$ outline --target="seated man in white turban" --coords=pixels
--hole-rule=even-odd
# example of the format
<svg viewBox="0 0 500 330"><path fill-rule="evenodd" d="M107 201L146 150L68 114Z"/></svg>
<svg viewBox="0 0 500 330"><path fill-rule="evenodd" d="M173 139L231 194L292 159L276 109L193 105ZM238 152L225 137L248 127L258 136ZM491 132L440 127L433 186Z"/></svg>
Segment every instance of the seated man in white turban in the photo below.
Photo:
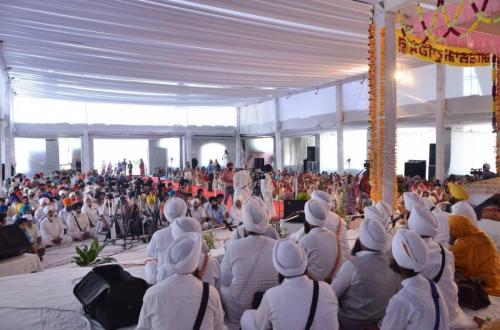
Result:
<svg viewBox="0 0 500 330"><path fill-rule="evenodd" d="M441 245L446 249L448 246L450 239L449 219L450 214L441 210L440 205L436 206L429 196L428 198L423 198L423 202L422 204L424 208L432 212L432 214L436 217L437 223L437 232L433 239L433 240Z"/></svg>
<svg viewBox="0 0 500 330"><path fill-rule="evenodd" d="M241 194L240 196L234 198L234 203L231 207L229 214L228 221L230 225L237 226L241 224L243 215L242 210L243 203L241 199Z"/></svg>
<svg viewBox="0 0 500 330"><path fill-rule="evenodd" d="M455 262L453 254L438 243L434 241L433 237L437 234L438 226L437 220L431 211L427 210L423 206L415 205L412 210L408 223L408 228L424 239L428 253L427 262L420 273L427 278L432 280L437 284L441 291L448 308L449 316L449 320L452 328L463 328L474 327L475 323L471 320L468 320L466 315L462 311L458 304L458 288L454 280L455 270Z"/></svg>
<svg viewBox="0 0 500 330"><path fill-rule="evenodd" d="M359 237L356 242L353 252L354 258L344 263L332 282L332 286L339 299L339 322L342 329L361 329L372 326L376 326L383 317L390 299L398 291L400 283L400 277L389 268L389 260L387 256L387 232L379 221L365 218L361 223L359 231Z"/></svg>
<svg viewBox="0 0 500 330"><path fill-rule="evenodd" d="M245 229L244 223L241 223L232 234L230 242L248 236L248 234ZM248 198L245 204L250 203L254 205L254 207L258 207L262 208L266 213L267 211L266 206L264 201L261 198L254 196ZM268 224L266 229L262 235L270 238L275 240L279 239L279 235L275 228L272 225ZM243 220L243 206L242 209L241 216ZM268 212L268 216L270 220L270 216Z"/></svg>
<svg viewBox="0 0 500 330"><path fill-rule="evenodd" d="M34 220L36 223L40 223L40 221L42 221L45 216L45 214L43 211L44 207L48 206L50 202L50 201L47 197L43 197L39 199L39 207L35 210L34 215Z"/></svg>
<svg viewBox="0 0 500 330"><path fill-rule="evenodd" d="M42 241L42 245L46 247L57 246L72 242L70 238L64 235L64 227L61 221L59 221L54 209L50 209L52 210L48 210L47 214L40 224L40 229Z"/></svg>
<svg viewBox="0 0 500 330"><path fill-rule="evenodd" d="M251 308L256 293L261 293L278 284L278 274L274 269L272 263L272 251L276 241L263 235L269 226L269 214L256 199L251 199L246 202L243 208L243 223L247 236L231 242L227 247L221 265L221 296L229 321L234 322L239 322L244 310Z"/></svg>
<svg viewBox="0 0 500 330"><path fill-rule="evenodd" d="M157 267L161 267L164 259L163 255L166 251L174 239L173 239L171 231L171 226L157 231L153 234L146 251L146 266L145 264L146 281L150 284L155 284L157 277ZM164 208L164 213L165 217L170 224L176 219L185 216L187 212L187 205L183 199L175 197L168 200Z"/></svg>
<svg viewBox="0 0 500 330"><path fill-rule="evenodd" d="M442 293L437 285L432 281L420 274L427 262L427 249L424 241L415 233L410 230L400 229L396 234L392 242L392 249L393 259L390 266L402 277L402 287L397 294L392 297L387 308L385 316L380 330L406 329L411 330L432 329L449 330L449 322L447 306Z"/></svg>
<svg viewBox="0 0 500 330"><path fill-rule="evenodd" d="M189 213L191 217L196 219L200 224L205 224L208 220L205 209L201 206L200 200L197 198L193 198L191 201L191 206L189 210Z"/></svg>
<svg viewBox="0 0 500 330"><path fill-rule="evenodd" d="M340 267L341 264L340 245L335 236L332 232L324 227L328 214L323 203L316 200L309 200L305 205L304 209L306 221L304 224L306 235L301 238L298 243L304 250L308 260L309 274L314 280L321 281L326 281L330 283L333 277Z"/></svg>
<svg viewBox="0 0 500 330"><path fill-rule="evenodd" d="M143 299L143 303L137 327L138 330L166 329L189 329L196 328L195 324L198 319L199 329L211 329L220 330L224 328L224 315L219 294L216 289L207 283L205 284L193 275L197 268L200 260L202 239L200 234L191 232L182 235L171 243L164 255L169 268L173 270L176 276L172 276L148 289ZM206 303L205 308L200 308L204 299Z"/></svg>
<svg viewBox="0 0 500 330"><path fill-rule="evenodd" d="M334 233L340 244L341 256L342 258L341 263L351 258L351 253L347 237L347 225L345 220L332 211L333 203L331 195L323 191L316 190L312 192L311 197L312 200L316 200L322 202L324 206L327 210L327 218L324 225L326 229L328 229ZM305 235L304 228L290 235L290 238L297 242Z"/></svg>
<svg viewBox="0 0 500 330"><path fill-rule="evenodd" d="M198 266L198 270L196 276L200 278L204 282L206 282L218 289L220 288L220 266L218 261L208 255L208 247L202 239L202 252ZM172 229L171 230L174 241L183 234L190 232L195 232L201 234L202 228L199 222L195 219L191 217L182 217L177 219L171 224ZM164 259L163 266L159 267L158 266L157 283L175 274L174 270L168 266Z"/></svg>
<svg viewBox="0 0 500 330"><path fill-rule="evenodd" d="M272 329L277 330L300 329L315 329L319 330L328 329L338 329L338 321L337 317L338 305L337 299L332 289L325 282L313 282L307 275L307 259L302 249L292 240L279 240L273 250L273 264L280 276L280 285L269 289L264 295L258 310L246 310L241 319L241 329L246 330L254 330ZM315 288L317 291L318 300L313 300ZM313 303L316 308L311 312Z"/></svg>

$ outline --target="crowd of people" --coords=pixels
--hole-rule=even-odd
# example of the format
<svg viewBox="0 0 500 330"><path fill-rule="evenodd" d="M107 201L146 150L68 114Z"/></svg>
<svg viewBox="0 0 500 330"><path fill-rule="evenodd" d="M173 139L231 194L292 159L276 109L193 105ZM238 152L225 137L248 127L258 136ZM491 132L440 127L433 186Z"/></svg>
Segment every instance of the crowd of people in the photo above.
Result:
<svg viewBox="0 0 500 330"><path fill-rule="evenodd" d="M57 171L48 176L37 174L31 179L21 174L4 182L0 200L0 224L20 226L32 244L33 252L43 256L44 249L90 238L97 234L124 236L128 234L149 239L145 265L146 280L151 286L146 293L137 329L191 328L205 290L209 297L201 325L201 329L223 329L225 320L240 325L242 329L361 329L444 329L472 325L461 309L458 293L463 283L480 279L485 293L500 296L500 256L491 238L477 226L477 217L462 186L463 178L449 177L445 183L417 178L400 178L400 205L396 208L383 202L371 203L369 180L366 172L356 175L297 173L274 171L268 166L262 172L235 171L230 161L226 169L214 170L214 178L221 178L223 193L209 193L214 187L200 185L196 192L192 191L193 179L188 173L197 173L197 169L179 170L178 184L149 178L93 172L85 174L68 171ZM283 238L271 223L274 213L273 200L285 192L292 195L305 194L307 201L304 208L305 221L302 229ZM221 261L210 256L208 244L203 238L203 230L224 226L233 232L231 238L224 246L225 251ZM353 248L349 248L345 215L362 214L358 237ZM128 233L113 220L126 214L130 224Z"/></svg>

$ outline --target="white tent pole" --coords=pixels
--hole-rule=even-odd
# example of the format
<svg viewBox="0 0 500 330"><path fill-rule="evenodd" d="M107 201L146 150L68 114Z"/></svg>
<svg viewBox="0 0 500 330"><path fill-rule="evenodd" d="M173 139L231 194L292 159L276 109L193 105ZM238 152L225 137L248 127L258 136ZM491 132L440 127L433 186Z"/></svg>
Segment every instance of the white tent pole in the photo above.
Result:
<svg viewBox="0 0 500 330"><path fill-rule="evenodd" d="M446 77L445 65L436 64L436 128L435 171L435 178L439 180L441 183L444 181L446 173L445 172L445 127L446 105L445 91Z"/></svg>
<svg viewBox="0 0 500 330"><path fill-rule="evenodd" d="M344 123L343 116L343 109L342 88L342 84L339 82L336 86L336 102L337 124L337 163L338 173L342 174L344 171L344 153L343 130Z"/></svg>
<svg viewBox="0 0 500 330"><path fill-rule="evenodd" d="M395 30L395 14L384 10L380 5L375 5L375 20L377 29L375 38L377 47L376 52L377 62L376 60L377 70L377 89L379 86L381 77L379 71L380 59L380 29L385 26L384 68L383 77L385 81L384 96L384 118L383 159L382 192L382 199L390 205L394 204L395 198L396 150L397 109L396 90L394 75L396 67ZM379 103L379 93L377 93L377 106Z"/></svg>
<svg viewBox="0 0 500 330"><path fill-rule="evenodd" d="M241 112L241 108L237 106L236 111L237 120L236 125L236 129L235 133L236 135L236 139L235 144L236 142L235 151L235 167L237 168L241 168L241 143L240 126Z"/></svg>
<svg viewBox="0 0 500 330"><path fill-rule="evenodd" d="M281 170L283 169L283 163L282 146L281 135L280 128L281 130L280 120L279 101L278 97L274 99L275 111L275 145L275 165L276 169Z"/></svg>

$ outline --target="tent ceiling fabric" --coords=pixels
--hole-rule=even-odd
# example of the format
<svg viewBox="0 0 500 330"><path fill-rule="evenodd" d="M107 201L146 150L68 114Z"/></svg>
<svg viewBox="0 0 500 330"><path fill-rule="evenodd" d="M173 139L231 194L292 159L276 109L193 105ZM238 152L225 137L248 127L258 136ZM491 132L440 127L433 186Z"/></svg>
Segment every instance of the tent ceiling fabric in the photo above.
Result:
<svg viewBox="0 0 500 330"><path fill-rule="evenodd" d="M367 70L367 33L371 6L350 0L311 0L307 1L269 0L236 1L198 0L194 1L110 0L95 1L91 0L1 0L0 5L0 40L4 41L1 50L14 80L12 86L18 95L37 97L77 99L89 101L205 105L239 105L257 102L266 97L283 95L362 73Z"/></svg>

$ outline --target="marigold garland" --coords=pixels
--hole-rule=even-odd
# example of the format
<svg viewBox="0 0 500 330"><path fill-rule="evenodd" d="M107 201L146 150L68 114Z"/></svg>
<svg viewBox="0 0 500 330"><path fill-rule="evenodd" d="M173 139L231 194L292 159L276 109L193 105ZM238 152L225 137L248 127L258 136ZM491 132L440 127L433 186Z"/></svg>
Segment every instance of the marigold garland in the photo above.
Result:
<svg viewBox="0 0 500 330"><path fill-rule="evenodd" d="M382 200L383 184L384 170L384 156L385 122L385 73L385 29L383 26L379 32L379 40L378 47L380 56L379 57L379 66L378 70L379 80L378 78L379 83L378 87L379 91L378 100L379 101L378 108L378 117L377 119L378 127L377 139L378 137L377 150L377 175L379 182L378 201Z"/></svg>
<svg viewBox="0 0 500 330"><path fill-rule="evenodd" d="M376 25L372 22L369 27L369 69L368 74L369 96L369 123L370 133L369 137L370 141L369 162L371 191L370 196L372 200L377 200L379 197L379 187L377 173L376 147L377 143L376 134L376 87L375 72L376 60L375 49L376 51L375 42L375 37Z"/></svg>
<svg viewBox="0 0 500 330"><path fill-rule="evenodd" d="M425 37L420 44L410 39L406 40L410 43L416 46L423 45L429 40L441 43L451 34L455 35L456 37L463 38L476 30L480 23L493 24L500 22L500 17L494 18L485 16L485 12L488 4L488 0L483 0L482 6L479 8L475 1L468 1L475 15L475 19L467 29L463 33L456 29L459 18L462 12L465 0L461 0L456 9L452 20L451 21L444 1L438 1L431 20L431 27L429 28L426 24L421 5L417 3L417 14ZM447 27L447 29L442 36L434 34L435 26L437 18L437 17L440 12ZM400 12L398 12L397 19L398 23L400 24L403 35L413 30L413 26L404 23L403 18Z"/></svg>

